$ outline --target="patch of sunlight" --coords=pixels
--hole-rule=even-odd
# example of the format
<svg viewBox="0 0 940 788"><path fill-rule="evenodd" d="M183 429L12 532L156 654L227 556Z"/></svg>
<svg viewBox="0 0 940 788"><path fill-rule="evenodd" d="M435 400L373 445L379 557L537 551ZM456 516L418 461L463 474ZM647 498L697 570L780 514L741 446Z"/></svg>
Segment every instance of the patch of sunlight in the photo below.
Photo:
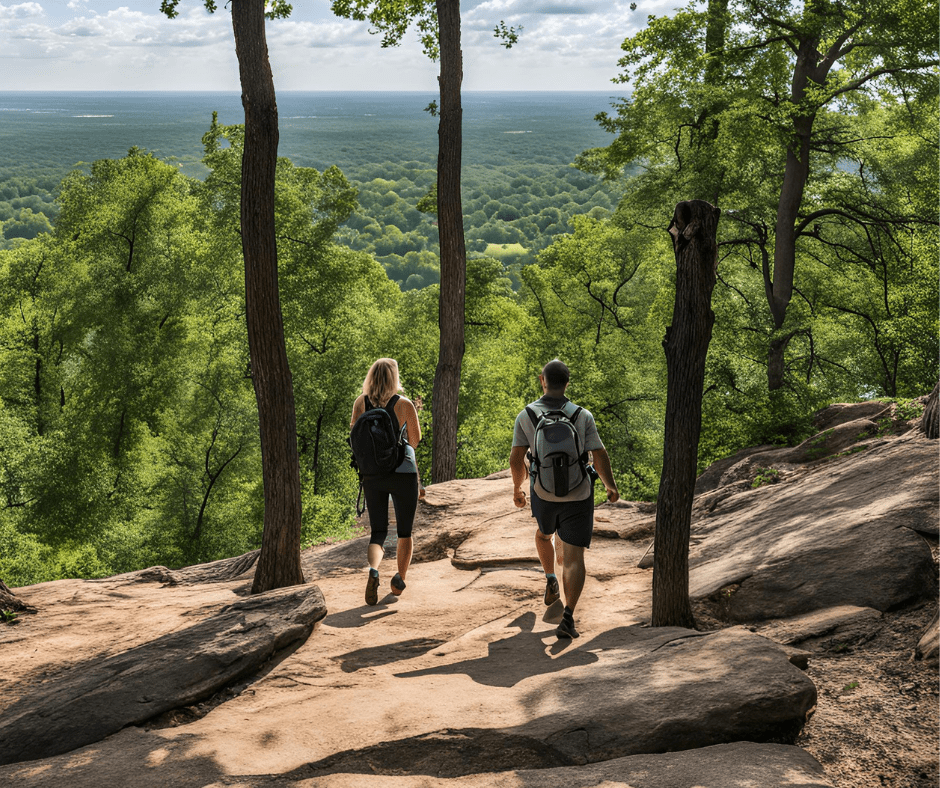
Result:
<svg viewBox="0 0 940 788"><path fill-rule="evenodd" d="M146 758L147 765L155 767L159 766L169 757L170 753L166 747L152 751Z"/></svg>
<svg viewBox="0 0 940 788"><path fill-rule="evenodd" d="M525 254L527 250L519 243L497 244L489 243L484 251L484 255L498 259L505 256Z"/></svg>

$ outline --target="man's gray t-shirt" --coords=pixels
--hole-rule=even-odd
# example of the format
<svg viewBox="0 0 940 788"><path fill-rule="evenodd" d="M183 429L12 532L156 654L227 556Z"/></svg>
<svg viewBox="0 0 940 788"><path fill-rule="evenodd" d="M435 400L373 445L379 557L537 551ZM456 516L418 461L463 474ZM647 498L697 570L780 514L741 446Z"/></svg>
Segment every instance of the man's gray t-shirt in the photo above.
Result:
<svg viewBox="0 0 940 788"><path fill-rule="evenodd" d="M605 448L598 434L593 416L588 410L582 409L575 423L575 428L584 451L592 451ZM513 447L531 447L534 440L535 426L525 409L517 415L514 426ZM538 495L542 500L557 501L578 501L588 499L592 494L592 486L590 478L586 477L576 489L563 499L547 493ZM534 409L537 413L561 409L568 400L564 397L554 397L544 396L527 406Z"/></svg>

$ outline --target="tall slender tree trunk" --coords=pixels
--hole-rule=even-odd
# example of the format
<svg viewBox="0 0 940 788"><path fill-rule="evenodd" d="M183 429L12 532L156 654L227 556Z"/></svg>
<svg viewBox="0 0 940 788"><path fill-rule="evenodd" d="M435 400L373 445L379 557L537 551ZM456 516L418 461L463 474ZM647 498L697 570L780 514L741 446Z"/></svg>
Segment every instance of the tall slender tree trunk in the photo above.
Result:
<svg viewBox="0 0 940 788"><path fill-rule="evenodd" d="M432 481L436 484L456 477L456 446L458 402L462 362L465 345L464 333L466 274L466 256L461 197L462 121L461 93L462 65L459 0L437 0L440 52L440 107L438 173L438 221L440 244L440 290L439 313L440 347L432 400L433 429L432 436Z"/></svg>
<svg viewBox="0 0 940 788"><path fill-rule="evenodd" d="M764 282L775 331L783 329L787 310L793 294L795 263L796 224L810 170L809 156L815 113L797 109L790 146L787 151L785 168L776 217L772 279ZM814 38L801 41L794 70L791 89L791 102L796 109L806 100L807 88L812 78L819 79L815 73L819 54L816 49L818 42ZM784 382L784 355L793 333L785 337L777 337L771 341L768 352L768 389L772 391L782 389Z"/></svg>
<svg viewBox="0 0 940 788"><path fill-rule="evenodd" d="M700 431L705 362L714 320L710 302L716 278L717 254L716 233L720 210L702 200L678 203L669 231L673 238L677 270L675 303L672 323L667 329L664 345L667 362L667 400L665 422L664 460L657 505L652 592L652 625L694 627L694 621L689 598L689 540Z"/></svg>
<svg viewBox="0 0 940 788"><path fill-rule="evenodd" d="M252 593L304 583L300 559L301 511L299 465L296 440L296 421L291 375L288 363L279 298L274 206L276 158L279 134L276 100L265 35L264 0L231 0L232 17L245 117L245 135L242 165L241 206L242 244L245 264L246 312L251 368L259 415L265 507L263 537Z"/></svg>

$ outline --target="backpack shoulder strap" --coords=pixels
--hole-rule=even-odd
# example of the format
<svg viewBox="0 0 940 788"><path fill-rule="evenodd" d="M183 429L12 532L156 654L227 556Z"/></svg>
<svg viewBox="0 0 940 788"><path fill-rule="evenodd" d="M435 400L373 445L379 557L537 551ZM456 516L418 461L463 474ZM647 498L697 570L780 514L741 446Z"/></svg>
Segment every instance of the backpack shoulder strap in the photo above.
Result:
<svg viewBox="0 0 940 788"><path fill-rule="evenodd" d="M399 435L401 431L397 416L394 409L395 405L400 398L399 394L395 394L389 399L384 408L389 414L391 418L395 433Z"/></svg>
<svg viewBox="0 0 940 788"><path fill-rule="evenodd" d="M540 418L540 414L538 414L534 408L530 406L526 406L525 411L528 415L531 421L532 421L533 427L537 427Z"/></svg>
<svg viewBox="0 0 940 788"><path fill-rule="evenodd" d="M568 416L569 420L573 426L576 426L577 420L584 408L575 405L569 400L565 405L567 410L567 405L573 405L574 409ZM582 451L579 460L583 467L587 463L588 455L586 451ZM576 429L576 444L578 448L582 448L582 442L581 433Z"/></svg>
<svg viewBox="0 0 940 788"><path fill-rule="evenodd" d="M369 399L368 395L364 395L364 402L365 410L369 410L373 409L373 407Z"/></svg>

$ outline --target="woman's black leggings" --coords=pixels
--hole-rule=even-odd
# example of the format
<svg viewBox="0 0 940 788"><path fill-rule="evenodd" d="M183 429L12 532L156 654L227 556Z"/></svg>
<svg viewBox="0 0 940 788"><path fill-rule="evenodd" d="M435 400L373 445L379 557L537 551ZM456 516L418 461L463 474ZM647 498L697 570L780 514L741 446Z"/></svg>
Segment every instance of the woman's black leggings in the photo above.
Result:
<svg viewBox="0 0 940 788"><path fill-rule="evenodd" d="M371 527L370 544L384 545L388 532L389 525L388 514L388 497L392 497L397 525L398 538L411 538L418 497L418 475L414 473L392 473L386 476L363 481L363 490Z"/></svg>

